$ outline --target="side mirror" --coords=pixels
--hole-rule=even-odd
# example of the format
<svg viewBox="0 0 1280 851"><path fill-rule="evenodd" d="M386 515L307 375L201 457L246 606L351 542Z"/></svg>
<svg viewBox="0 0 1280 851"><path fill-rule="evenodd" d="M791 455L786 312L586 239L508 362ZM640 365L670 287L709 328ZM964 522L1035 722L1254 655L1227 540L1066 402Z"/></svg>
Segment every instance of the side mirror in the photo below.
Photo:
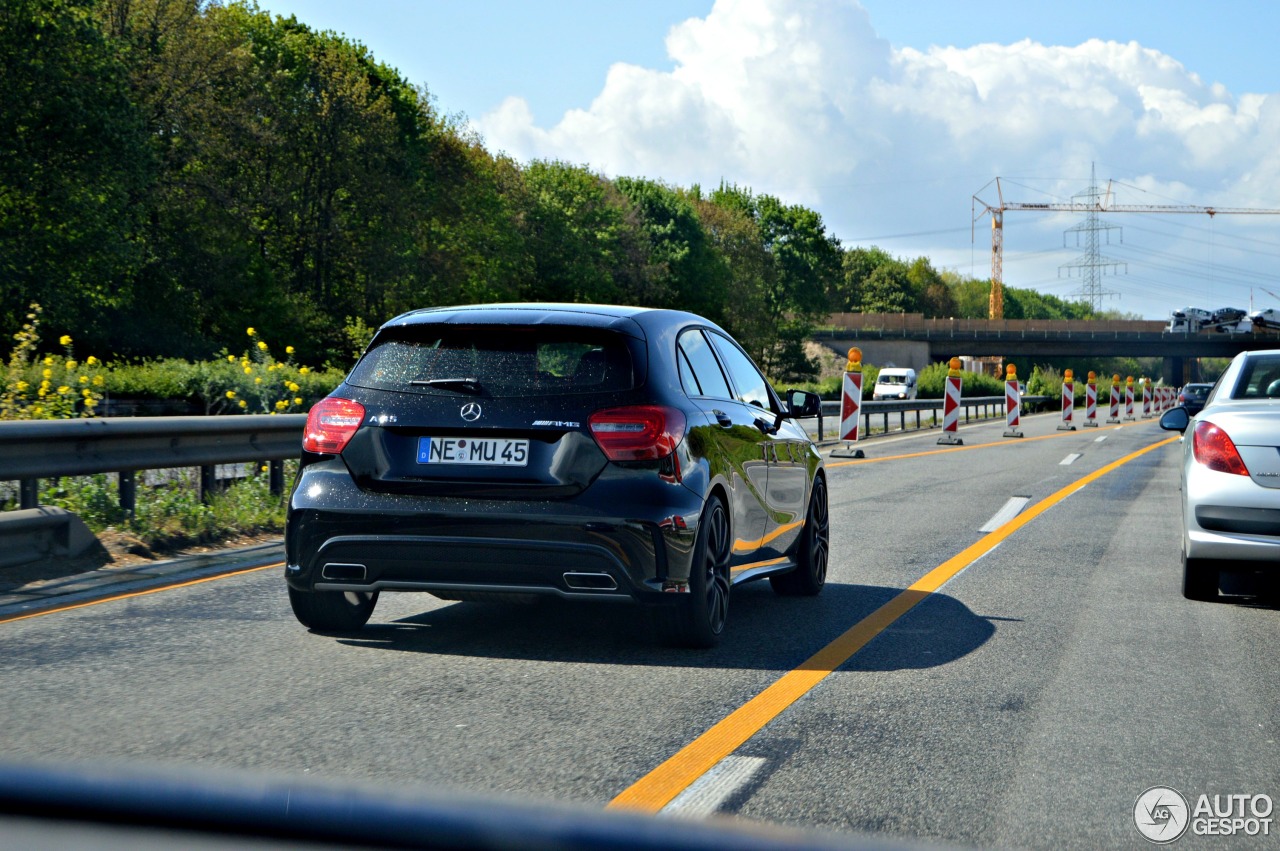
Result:
<svg viewBox="0 0 1280 851"><path fill-rule="evenodd" d="M793 419L815 417L821 412L821 399L818 394L808 391L792 389L786 393L787 407L786 417Z"/></svg>
<svg viewBox="0 0 1280 851"><path fill-rule="evenodd" d="M1185 432L1189 425L1190 417L1185 407L1180 406L1169 410L1162 415L1159 422L1160 427L1165 430L1175 430L1181 432Z"/></svg>

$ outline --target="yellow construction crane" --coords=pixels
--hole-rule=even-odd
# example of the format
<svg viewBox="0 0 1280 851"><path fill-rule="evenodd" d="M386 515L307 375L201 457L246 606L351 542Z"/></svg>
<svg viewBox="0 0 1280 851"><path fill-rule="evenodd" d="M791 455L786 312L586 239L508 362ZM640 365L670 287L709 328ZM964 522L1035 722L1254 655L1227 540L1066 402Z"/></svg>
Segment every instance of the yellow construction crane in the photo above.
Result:
<svg viewBox="0 0 1280 851"><path fill-rule="evenodd" d="M1068 202L1010 202L1003 198L1001 179L997 176L994 180L999 201L993 206L974 194L973 201L984 209L973 215L973 223L989 212L991 216L992 239L991 286L989 301L989 319L1002 319L1004 315L1002 266L1003 244L1003 214L1007 211L1098 213L1138 213L1203 214L1211 217L1222 214L1280 215L1280 209L1225 207L1186 205L1144 205L1116 203L1112 192L1112 181L1108 181L1106 191L1079 196L1087 199Z"/></svg>

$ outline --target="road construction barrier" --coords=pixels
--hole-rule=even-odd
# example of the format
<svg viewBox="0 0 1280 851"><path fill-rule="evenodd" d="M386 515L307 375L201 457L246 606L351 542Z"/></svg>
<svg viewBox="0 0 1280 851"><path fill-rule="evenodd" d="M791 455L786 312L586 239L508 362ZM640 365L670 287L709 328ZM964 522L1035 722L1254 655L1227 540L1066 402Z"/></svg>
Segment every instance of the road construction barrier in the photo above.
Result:
<svg viewBox="0 0 1280 851"><path fill-rule="evenodd" d="M1110 405L1109 416L1106 422L1111 424L1120 422L1120 407L1121 401L1120 376L1114 373L1110 390Z"/></svg>
<svg viewBox="0 0 1280 851"><path fill-rule="evenodd" d="M1004 437L1021 438L1024 434L1019 430L1021 406L1021 396L1020 387L1016 373L1016 366L1008 363L1005 387L1007 426Z"/></svg>
<svg viewBox="0 0 1280 851"><path fill-rule="evenodd" d="M1066 369L1064 375L1061 390L1061 422L1056 430L1074 431L1076 427L1072 424L1074 405L1074 388L1073 373L1072 369Z"/></svg>
<svg viewBox="0 0 1280 851"><path fill-rule="evenodd" d="M1125 421L1135 421L1134 410L1134 380L1133 376L1126 377L1125 396Z"/></svg>
<svg viewBox="0 0 1280 851"><path fill-rule="evenodd" d="M1089 427L1096 428L1097 424L1096 418L1097 414L1097 394L1096 373L1090 370L1087 375L1086 392L1086 409L1084 427L1089 428Z"/></svg>
<svg viewBox="0 0 1280 851"><path fill-rule="evenodd" d="M831 454L836 457L845 457L860 458L865 457L863 451L854 446L859 439L859 424L862 405L862 396L863 378L861 349L852 346L848 351L848 357L843 382L840 439L845 442L844 448L835 450Z"/></svg>
<svg viewBox="0 0 1280 851"><path fill-rule="evenodd" d="M1142 378L1142 407L1143 411L1142 416L1145 420L1152 417L1152 387L1150 379Z"/></svg>
<svg viewBox="0 0 1280 851"><path fill-rule="evenodd" d="M937 444L962 445L963 441L957 437L956 433L958 429L958 410L961 398L962 385L961 360L957 357L952 357L949 363L949 371L944 383L944 410L943 433Z"/></svg>

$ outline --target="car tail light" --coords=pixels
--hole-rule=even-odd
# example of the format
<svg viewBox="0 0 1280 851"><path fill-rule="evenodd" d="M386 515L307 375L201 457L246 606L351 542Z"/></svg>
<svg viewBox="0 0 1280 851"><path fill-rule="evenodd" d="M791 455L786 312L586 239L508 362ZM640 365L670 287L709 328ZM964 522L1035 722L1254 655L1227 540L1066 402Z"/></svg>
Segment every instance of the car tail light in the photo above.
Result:
<svg viewBox="0 0 1280 851"><path fill-rule="evenodd" d="M303 440L303 450L323 454L340 454L364 420L365 408L355 401L337 397L327 397L316 404L309 412Z"/></svg>
<svg viewBox="0 0 1280 851"><path fill-rule="evenodd" d="M1250 475L1234 443L1224 430L1209 421L1202 421L1196 424L1193 435L1193 452L1195 460L1212 470L1239 475Z"/></svg>
<svg viewBox="0 0 1280 851"><path fill-rule="evenodd" d="M686 419L683 413L673 408L655 405L645 405L603 409L592 414L587 421L594 439L611 461L659 460L671 455L685 434Z"/></svg>

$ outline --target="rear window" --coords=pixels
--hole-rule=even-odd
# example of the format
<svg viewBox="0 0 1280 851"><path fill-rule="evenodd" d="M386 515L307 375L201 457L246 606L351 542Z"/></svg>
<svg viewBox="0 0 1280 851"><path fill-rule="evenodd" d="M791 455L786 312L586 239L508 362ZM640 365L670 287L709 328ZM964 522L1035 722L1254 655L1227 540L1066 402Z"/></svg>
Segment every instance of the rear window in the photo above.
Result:
<svg viewBox="0 0 1280 851"><path fill-rule="evenodd" d="M1248 358L1245 362L1239 378L1231 395L1231 399L1272 398L1280 398L1280 357L1275 354Z"/></svg>
<svg viewBox="0 0 1280 851"><path fill-rule="evenodd" d="M482 395L492 397L614 392L634 387L632 356L620 334L576 327L550 326L521 327L503 326L409 326L383 336L354 368L347 383L366 388L445 395Z"/></svg>

